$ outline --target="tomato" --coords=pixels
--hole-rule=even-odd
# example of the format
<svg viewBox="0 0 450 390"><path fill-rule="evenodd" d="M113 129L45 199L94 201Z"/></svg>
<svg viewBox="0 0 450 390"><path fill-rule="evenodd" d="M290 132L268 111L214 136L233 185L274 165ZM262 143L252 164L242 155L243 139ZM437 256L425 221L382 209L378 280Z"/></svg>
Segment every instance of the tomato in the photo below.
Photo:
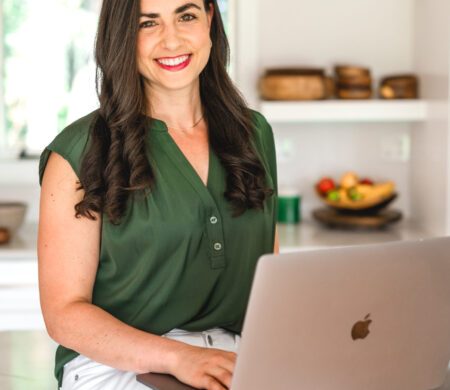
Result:
<svg viewBox="0 0 450 390"><path fill-rule="evenodd" d="M333 190L335 188L335 184L333 180L334 179L328 178L330 177L326 177L321 179L317 186L318 191L323 195L324 195L329 191Z"/></svg>
<svg viewBox="0 0 450 390"><path fill-rule="evenodd" d="M362 178L364 179L360 180L360 184L364 184L373 185L373 181L367 178Z"/></svg>

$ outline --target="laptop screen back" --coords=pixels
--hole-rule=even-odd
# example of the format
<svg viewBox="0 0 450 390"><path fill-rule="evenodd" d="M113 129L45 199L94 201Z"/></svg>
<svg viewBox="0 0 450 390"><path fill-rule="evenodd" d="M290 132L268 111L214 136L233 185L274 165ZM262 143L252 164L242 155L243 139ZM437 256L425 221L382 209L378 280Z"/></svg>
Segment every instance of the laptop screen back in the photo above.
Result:
<svg viewBox="0 0 450 390"><path fill-rule="evenodd" d="M262 256L258 262L242 333L242 339L230 390L264 390L301 388L320 390L423 390L437 387L443 383L450 356L450 236L429 239L337 248Z"/></svg>

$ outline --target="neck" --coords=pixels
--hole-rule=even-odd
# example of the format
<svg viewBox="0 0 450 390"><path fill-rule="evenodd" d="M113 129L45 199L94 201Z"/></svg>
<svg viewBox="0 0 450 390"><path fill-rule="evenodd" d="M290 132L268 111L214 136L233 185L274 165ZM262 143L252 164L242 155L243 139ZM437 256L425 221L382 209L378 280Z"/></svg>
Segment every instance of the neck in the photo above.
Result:
<svg viewBox="0 0 450 390"><path fill-rule="evenodd" d="M148 94L150 103L150 116L165 122L169 129L172 128L176 131L185 129L187 130L197 123L203 115L199 87L189 87L178 90L157 89L156 87L151 89ZM202 123L201 119L198 126Z"/></svg>

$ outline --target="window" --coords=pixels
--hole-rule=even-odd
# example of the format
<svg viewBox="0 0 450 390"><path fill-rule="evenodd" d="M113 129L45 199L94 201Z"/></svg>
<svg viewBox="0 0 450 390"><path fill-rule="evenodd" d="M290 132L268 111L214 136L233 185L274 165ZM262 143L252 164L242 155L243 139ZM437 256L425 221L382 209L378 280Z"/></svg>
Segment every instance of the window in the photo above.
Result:
<svg viewBox="0 0 450 390"><path fill-rule="evenodd" d="M20 150L25 148L30 152L38 152L68 123L76 117L95 109L98 103L93 82L95 75L92 52L98 16L98 0L2 0L2 30L3 46L2 61L3 131L2 143L7 149Z"/></svg>
<svg viewBox="0 0 450 390"><path fill-rule="evenodd" d="M41 151L55 135L71 122L97 108L98 104L95 88L95 65L93 57L93 49L101 0L0 0L0 37L2 41L0 48L0 90L2 98L0 102L0 157L8 155L17 156L21 151L22 155L39 155ZM231 46L230 0L218 0ZM227 71L233 72L232 65Z"/></svg>

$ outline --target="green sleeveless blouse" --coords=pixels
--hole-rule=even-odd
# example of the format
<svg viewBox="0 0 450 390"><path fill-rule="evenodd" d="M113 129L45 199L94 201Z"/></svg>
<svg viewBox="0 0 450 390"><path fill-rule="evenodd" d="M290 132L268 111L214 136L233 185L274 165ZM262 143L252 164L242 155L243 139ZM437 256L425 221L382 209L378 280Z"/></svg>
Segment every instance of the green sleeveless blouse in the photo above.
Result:
<svg viewBox="0 0 450 390"><path fill-rule="evenodd" d="M278 209L277 167L273 131L265 117L255 110L250 110L255 127L255 139L251 141L266 169L266 185L275 190L275 194L266 201L264 211L252 209L236 218L232 218L233 209L223 195L226 188L226 172L210 145L209 169L207 187L203 182L170 135L164 122L155 118L147 139L151 156L150 160L156 176L156 187L143 199L130 201L125 216L119 226L112 225L103 217L99 263L93 290L92 302L128 325L153 334L161 335L175 328L191 331L201 331L216 327L222 327L237 334L241 333L256 263L260 255L273 252ZM84 147L88 137L89 127L95 115L95 111L64 128L42 152L39 165L39 181L41 185L47 161L51 151L58 153L69 162L78 177ZM55 362L55 375L61 387L64 364L80 354L61 345L57 348ZM149 126L152 119L145 117Z"/></svg>

